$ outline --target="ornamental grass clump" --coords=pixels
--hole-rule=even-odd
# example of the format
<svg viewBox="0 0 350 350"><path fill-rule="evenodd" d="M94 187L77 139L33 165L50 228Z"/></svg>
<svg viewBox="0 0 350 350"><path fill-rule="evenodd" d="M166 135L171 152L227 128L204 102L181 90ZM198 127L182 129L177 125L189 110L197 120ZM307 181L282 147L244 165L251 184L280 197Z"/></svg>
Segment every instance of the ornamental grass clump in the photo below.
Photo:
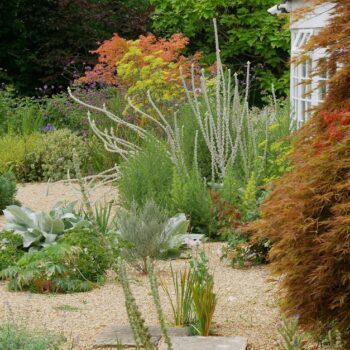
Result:
<svg viewBox="0 0 350 350"><path fill-rule="evenodd" d="M187 269L177 272L174 271L172 265L171 267L172 284L174 289L175 294L175 298L172 297L169 286L163 282L161 285L169 300L173 314L174 322L175 326L183 326L190 325L193 321L194 318L193 313L193 299L192 294L193 274L189 271Z"/></svg>
<svg viewBox="0 0 350 350"><path fill-rule="evenodd" d="M193 275L193 279L191 287L193 303L193 309L195 316L195 320L192 326L197 333L202 336L209 336L213 318L217 302L217 297L214 291L214 283L213 276L209 273L208 266L208 258L203 251L197 258L195 258L190 262L191 270L191 274Z"/></svg>

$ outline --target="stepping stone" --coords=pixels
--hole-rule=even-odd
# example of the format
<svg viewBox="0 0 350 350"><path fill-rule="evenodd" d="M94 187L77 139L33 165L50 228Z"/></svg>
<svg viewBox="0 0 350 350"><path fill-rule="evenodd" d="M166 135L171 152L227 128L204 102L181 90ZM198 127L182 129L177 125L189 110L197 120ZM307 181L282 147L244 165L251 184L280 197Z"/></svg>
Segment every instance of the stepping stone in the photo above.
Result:
<svg viewBox="0 0 350 350"><path fill-rule="evenodd" d="M173 344L173 350L214 350L247 350L247 339L243 337L235 336L237 337L216 337L212 336L208 337L197 336L185 337L171 336L172 346ZM167 345L162 338L159 348L157 349L161 350L168 350Z"/></svg>
<svg viewBox="0 0 350 350"><path fill-rule="evenodd" d="M94 348L116 348L119 341L123 348L135 348L136 344L135 343L133 334L130 326L108 326L96 337L95 341ZM151 335L151 339L152 343L156 346L159 342L162 336L162 332L159 326L148 326ZM188 329L181 327L174 327L168 329L170 336L178 337L186 337L188 334Z"/></svg>

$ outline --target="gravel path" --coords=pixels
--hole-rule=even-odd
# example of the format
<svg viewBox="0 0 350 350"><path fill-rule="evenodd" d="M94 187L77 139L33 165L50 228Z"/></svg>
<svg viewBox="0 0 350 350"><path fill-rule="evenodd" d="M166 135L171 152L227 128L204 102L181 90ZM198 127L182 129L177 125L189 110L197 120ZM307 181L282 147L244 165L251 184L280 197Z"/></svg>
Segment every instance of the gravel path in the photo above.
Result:
<svg viewBox="0 0 350 350"><path fill-rule="evenodd" d="M123 325L128 323L121 286L117 283L112 273L105 285L90 292L64 295L44 295L25 292L9 292L6 287L6 282L0 282L0 320L13 319L34 328L43 328L64 334L70 341L76 343L74 349L91 349L95 337L105 326L113 324ZM277 330L279 318L276 296L276 283L268 282L269 270L266 266L256 267L242 270L234 269L228 266L226 261L220 261L222 243L209 243L200 248L205 250L210 260L210 268L214 272L215 284L218 296L218 303L214 318L216 333L220 335L238 335L247 337L252 350L273 350L277 348L276 343L278 336ZM47 186L42 184L20 185L17 198L25 205L37 210L46 210L59 200L71 200L75 198L70 186L59 184L52 185L47 196ZM157 319L148 286L147 278L131 271L130 275L134 295L148 324L157 324ZM170 283L170 275L169 262L160 261L156 267L159 279ZM162 291L160 291L166 317L171 322L171 312L170 307ZM175 270L182 268L188 263L184 261L175 261L171 263ZM111 188L106 188L104 194L108 200L115 196L115 191Z"/></svg>

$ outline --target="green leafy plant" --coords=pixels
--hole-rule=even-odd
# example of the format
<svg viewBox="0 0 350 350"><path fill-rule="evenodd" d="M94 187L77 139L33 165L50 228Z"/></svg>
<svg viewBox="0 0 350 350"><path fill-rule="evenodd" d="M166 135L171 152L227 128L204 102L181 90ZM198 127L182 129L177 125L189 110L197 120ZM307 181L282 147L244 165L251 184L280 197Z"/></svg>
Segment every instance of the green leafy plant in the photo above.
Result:
<svg viewBox="0 0 350 350"><path fill-rule="evenodd" d="M81 276L77 277L78 272L74 272L72 268L79 256L80 248L70 246L61 244L57 244L48 247L40 251L29 252L20 258L15 265L1 271L0 276L1 279L9 279L9 289L18 291L25 290L42 293L47 292L76 292L89 290L93 287L93 283L89 281L83 280Z"/></svg>
<svg viewBox="0 0 350 350"><path fill-rule="evenodd" d="M5 279L9 279L9 288L13 290L30 290L36 292L78 292L90 290L98 283L103 281L106 270L110 265L109 255L106 252L107 247L98 235L92 231L80 230L73 230L60 239L58 243L50 246L40 251L33 251L25 254L13 265L1 271L0 278Z"/></svg>
<svg viewBox="0 0 350 350"><path fill-rule="evenodd" d="M6 231L1 231L0 234L0 271L6 268L15 264L15 263L25 252L21 249L23 245L23 241L21 236L12 232Z"/></svg>
<svg viewBox="0 0 350 350"><path fill-rule="evenodd" d="M247 234L241 231L236 230L229 236L227 245L223 249L223 253L222 258L228 259L231 263L232 267L244 267L266 263L268 260L268 254L272 246L272 242L266 238L262 238L256 239L251 237Z"/></svg>
<svg viewBox="0 0 350 350"><path fill-rule="evenodd" d="M20 207L15 205L9 206L3 211L7 221L5 228L8 230L13 231L22 236L23 240L23 247L34 250L49 246L55 242L59 236L72 229L87 228L91 226L90 222L87 221L77 215L74 211L75 203L71 203L64 207L61 203L57 203L50 212L35 212L28 208Z"/></svg>
<svg viewBox="0 0 350 350"><path fill-rule="evenodd" d="M288 90L289 73L285 63L289 57L290 35L288 30L283 28L285 21L271 16L266 16L266 9L276 4L273 0L267 0L263 2L256 0L243 1L239 0L223 0L219 1L207 0L193 3L189 1L185 2L180 0L151 0L154 10L153 28L158 35L170 35L175 32L184 33L191 41L191 49L205 53L203 58L206 63L212 64L215 60L215 54L213 42L213 30L208 24L209 20L216 17L218 21L223 61L235 71L242 71L245 63L249 60L255 63L254 73L258 78L258 86L255 87L257 91L267 90L271 89L271 82L275 85L279 93L286 94ZM254 96L257 101L262 96Z"/></svg>
<svg viewBox="0 0 350 350"><path fill-rule="evenodd" d="M179 214L169 219L166 213L152 200L148 200L143 207L138 207L135 202L129 211L122 209L117 213L117 221L118 233L123 240L127 241L130 245L128 249L124 249L122 252L126 259L130 260L139 271L147 274L147 257L154 259L159 257L165 251L181 244L181 240L179 239L179 235L186 233L189 224L184 214Z"/></svg>
<svg viewBox="0 0 350 350"><path fill-rule="evenodd" d="M3 175L0 175L0 214L3 209L4 209L9 205L15 204L16 186L16 181L15 176L11 173L7 173Z"/></svg>
<svg viewBox="0 0 350 350"><path fill-rule="evenodd" d="M174 272L172 265L171 268L172 283L175 293L175 298L172 297L170 290L168 285L163 282L161 285L163 289L166 294L171 305L174 321L175 326L183 326L190 325L193 320L193 301L192 294L193 274L186 269L178 272Z"/></svg>
<svg viewBox="0 0 350 350"><path fill-rule="evenodd" d="M58 350L65 341L65 339L61 336L52 335L46 332L34 332L28 329L23 326L18 325L14 323L4 323L0 325L0 338L1 350Z"/></svg>
<svg viewBox="0 0 350 350"><path fill-rule="evenodd" d="M80 248L79 255L74 267L78 272L82 279L92 282L98 282L102 281L107 270L111 265L111 255L109 251L110 248L103 236L102 236L97 232L93 230L89 230L74 228L69 231L63 236L59 238L58 243Z"/></svg>

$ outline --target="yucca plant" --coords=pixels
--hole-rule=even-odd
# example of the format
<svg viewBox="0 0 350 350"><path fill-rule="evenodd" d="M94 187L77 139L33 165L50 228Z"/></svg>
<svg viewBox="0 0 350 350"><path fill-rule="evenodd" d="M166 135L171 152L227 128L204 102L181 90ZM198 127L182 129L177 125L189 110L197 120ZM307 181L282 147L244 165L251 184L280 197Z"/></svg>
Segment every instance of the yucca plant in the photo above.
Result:
<svg viewBox="0 0 350 350"><path fill-rule="evenodd" d="M174 322L176 326L183 326L190 325L193 320L193 297L192 293L193 275L191 272L186 269L175 273L171 264L172 283L176 297L172 297L171 292L168 285L163 282L161 285L169 300L173 312Z"/></svg>

